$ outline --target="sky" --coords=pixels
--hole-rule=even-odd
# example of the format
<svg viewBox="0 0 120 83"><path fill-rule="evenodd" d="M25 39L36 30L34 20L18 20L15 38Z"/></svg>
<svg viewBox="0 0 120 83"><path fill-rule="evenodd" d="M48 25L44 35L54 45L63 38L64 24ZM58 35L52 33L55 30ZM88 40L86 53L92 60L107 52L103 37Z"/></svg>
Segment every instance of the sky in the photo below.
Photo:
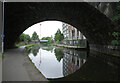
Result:
<svg viewBox="0 0 120 83"><path fill-rule="evenodd" d="M26 29L23 33L28 34L30 35L31 38L34 31L37 32L38 35L41 40L42 37L46 37L48 36L51 37L51 35L54 37L54 35L59 28L61 31L62 32L62 22L59 21L44 21L44 22L40 22L40 23L35 24L29 27L28 27L28 29ZM41 24L41 29L40 29L40 24ZM40 32L41 32L41 36L40 36ZM40 31L41 30L41 31Z"/></svg>

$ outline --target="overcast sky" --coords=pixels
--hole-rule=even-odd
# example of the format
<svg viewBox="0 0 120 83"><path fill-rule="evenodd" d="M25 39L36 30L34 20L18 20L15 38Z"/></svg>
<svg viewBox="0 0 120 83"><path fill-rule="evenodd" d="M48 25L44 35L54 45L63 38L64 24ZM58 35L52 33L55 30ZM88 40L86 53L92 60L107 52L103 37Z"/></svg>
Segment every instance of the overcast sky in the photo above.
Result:
<svg viewBox="0 0 120 83"><path fill-rule="evenodd" d="M58 29L59 28L62 32L62 22L58 21L46 21L42 22L35 24L30 27L27 28L29 29L26 29L23 33L31 35L29 36L31 37L34 31L37 32L38 36L39 34L39 38L40 38L50 36L52 35L54 38L54 35ZM40 23L41 25L41 37L40 36Z"/></svg>

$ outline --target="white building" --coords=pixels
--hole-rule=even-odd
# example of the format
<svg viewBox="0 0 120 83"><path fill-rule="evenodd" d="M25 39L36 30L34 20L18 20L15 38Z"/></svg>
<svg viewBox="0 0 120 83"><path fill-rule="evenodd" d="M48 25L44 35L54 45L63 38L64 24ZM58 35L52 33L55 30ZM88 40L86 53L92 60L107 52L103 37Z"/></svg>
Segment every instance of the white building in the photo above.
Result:
<svg viewBox="0 0 120 83"><path fill-rule="evenodd" d="M70 41L70 45L72 42L72 40L75 40L73 41L78 40L86 39L84 35L74 27L68 24L64 23L62 23L62 25L63 29L62 27L64 37L65 45L67 42L65 41Z"/></svg>

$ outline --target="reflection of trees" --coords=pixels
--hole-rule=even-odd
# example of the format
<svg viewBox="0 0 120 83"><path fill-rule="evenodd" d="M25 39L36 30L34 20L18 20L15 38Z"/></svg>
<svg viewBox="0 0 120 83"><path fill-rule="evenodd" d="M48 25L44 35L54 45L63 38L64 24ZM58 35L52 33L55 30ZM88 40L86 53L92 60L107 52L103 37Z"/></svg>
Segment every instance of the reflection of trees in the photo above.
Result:
<svg viewBox="0 0 120 83"><path fill-rule="evenodd" d="M55 54L55 55L58 61L61 62L59 61L63 58L64 54L62 50L63 49L57 48L54 50Z"/></svg>
<svg viewBox="0 0 120 83"><path fill-rule="evenodd" d="M40 47L44 50L53 52L51 51L53 51L53 47L49 46L51 47L47 46Z"/></svg>
<svg viewBox="0 0 120 83"><path fill-rule="evenodd" d="M34 56L36 56L39 50L40 49L32 49L32 52Z"/></svg>
<svg viewBox="0 0 120 83"><path fill-rule="evenodd" d="M29 55L31 53L31 49L28 49L26 50Z"/></svg>
<svg viewBox="0 0 120 83"><path fill-rule="evenodd" d="M36 56L40 48L39 46L34 46L36 47L29 48L27 51L28 54L31 53L35 56Z"/></svg>

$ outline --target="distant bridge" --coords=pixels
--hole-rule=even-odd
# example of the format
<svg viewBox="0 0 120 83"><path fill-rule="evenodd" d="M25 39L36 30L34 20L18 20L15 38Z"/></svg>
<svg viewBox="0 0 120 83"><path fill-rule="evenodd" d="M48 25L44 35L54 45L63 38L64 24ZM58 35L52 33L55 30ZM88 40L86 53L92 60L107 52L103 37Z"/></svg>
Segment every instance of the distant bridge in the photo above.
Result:
<svg viewBox="0 0 120 83"><path fill-rule="evenodd" d="M47 40L40 40L40 43L47 43L49 41Z"/></svg>

